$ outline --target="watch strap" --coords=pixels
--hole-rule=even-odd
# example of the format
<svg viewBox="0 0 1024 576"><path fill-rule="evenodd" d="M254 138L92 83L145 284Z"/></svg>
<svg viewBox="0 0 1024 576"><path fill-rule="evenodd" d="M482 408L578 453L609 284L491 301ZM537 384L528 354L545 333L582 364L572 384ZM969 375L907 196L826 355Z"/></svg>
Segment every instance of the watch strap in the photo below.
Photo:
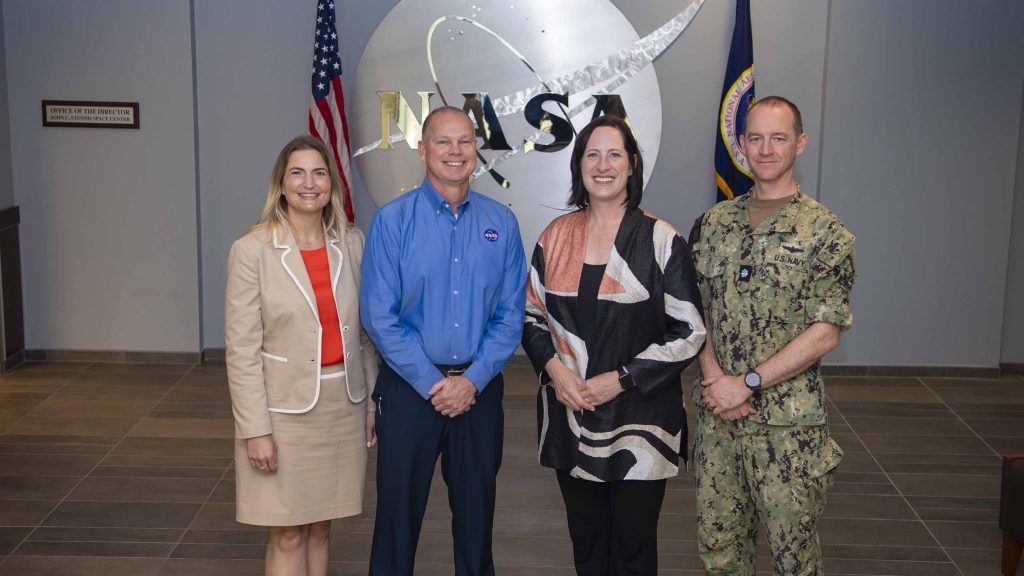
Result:
<svg viewBox="0 0 1024 576"><path fill-rule="evenodd" d="M619 383L623 391L625 391L635 387L636 383L632 376L624 366L620 366L617 370Z"/></svg>

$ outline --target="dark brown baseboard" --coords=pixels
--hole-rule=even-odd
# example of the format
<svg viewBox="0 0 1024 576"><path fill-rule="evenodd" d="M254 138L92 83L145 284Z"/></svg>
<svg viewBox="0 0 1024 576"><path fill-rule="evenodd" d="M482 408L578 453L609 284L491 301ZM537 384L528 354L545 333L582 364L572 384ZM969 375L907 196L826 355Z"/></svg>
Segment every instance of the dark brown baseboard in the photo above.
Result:
<svg viewBox="0 0 1024 576"><path fill-rule="evenodd" d="M873 365L822 365L822 373L827 376L895 377L915 377L984 378L998 378L1000 374L1000 367L962 366L895 366Z"/></svg>
<svg viewBox="0 0 1024 576"><path fill-rule="evenodd" d="M141 351L105 350L76 350L51 349L47 350L27 350L25 354L26 361L77 362L134 363L171 364L195 364L200 362L200 354L196 352L163 352Z"/></svg>
<svg viewBox="0 0 1024 576"><path fill-rule="evenodd" d="M202 352L202 363L224 363L226 358L225 348L205 348Z"/></svg>
<svg viewBox="0 0 1024 576"><path fill-rule="evenodd" d="M138 363L188 364L209 363L223 363L225 359L225 348L205 348L200 352L158 352L103 350L28 350L8 360L8 369L23 361ZM868 365L823 365L822 370L825 376L895 377L946 377L969 378L996 378L1003 374L1024 374L1024 364L1007 363L997 367L963 366L890 366ZM510 359L509 366L531 366L525 355L517 354Z"/></svg>
<svg viewBox="0 0 1024 576"><path fill-rule="evenodd" d="M3 360L3 372L6 373L22 363L26 360L26 350L20 350Z"/></svg>

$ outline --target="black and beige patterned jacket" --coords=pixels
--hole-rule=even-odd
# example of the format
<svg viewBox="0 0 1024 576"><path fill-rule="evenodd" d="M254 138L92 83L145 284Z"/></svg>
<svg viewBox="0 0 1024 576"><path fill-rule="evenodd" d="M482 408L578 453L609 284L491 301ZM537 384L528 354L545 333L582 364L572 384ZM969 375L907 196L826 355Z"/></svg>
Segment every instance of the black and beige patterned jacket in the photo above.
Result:
<svg viewBox="0 0 1024 576"><path fill-rule="evenodd" d="M639 210L628 211L622 219L598 293L593 349L588 349L579 334L576 318L577 295L587 243L587 210L580 210L555 219L541 235L532 257L528 286L523 346L542 383L538 395L539 457L541 464L568 472L575 477L594 481L655 480L677 475L680 449L685 459L686 430L680 373L699 351L705 336L699 292L687 244L671 225ZM626 366L637 385L592 412L574 412L559 402L544 366L555 354L583 379Z"/></svg>

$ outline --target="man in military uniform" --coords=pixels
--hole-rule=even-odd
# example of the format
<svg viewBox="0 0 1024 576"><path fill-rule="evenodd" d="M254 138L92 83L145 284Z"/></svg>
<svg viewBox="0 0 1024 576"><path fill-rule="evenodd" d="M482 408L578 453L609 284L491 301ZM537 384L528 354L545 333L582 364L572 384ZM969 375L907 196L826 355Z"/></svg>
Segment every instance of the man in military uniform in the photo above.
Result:
<svg viewBox="0 0 1024 576"><path fill-rule="evenodd" d="M851 327L850 292L855 279L853 237L836 215L802 193L793 176L793 164L807 143L799 111L788 99L772 96L758 101L749 111L740 144L748 160L755 183L749 193L715 206L696 223L690 238L706 316L708 342L698 358L702 377L693 394L698 409L695 448L699 552L707 574L754 575L758 521L764 524L775 574L791 576L823 573L816 527L834 471L843 454L828 432L820 359L837 345L840 331Z"/></svg>

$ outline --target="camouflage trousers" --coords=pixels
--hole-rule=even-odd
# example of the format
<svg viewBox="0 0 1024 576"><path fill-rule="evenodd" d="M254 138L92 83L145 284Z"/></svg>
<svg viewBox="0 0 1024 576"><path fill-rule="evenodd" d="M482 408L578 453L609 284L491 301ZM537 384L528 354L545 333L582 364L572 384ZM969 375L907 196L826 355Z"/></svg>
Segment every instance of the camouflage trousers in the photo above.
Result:
<svg viewBox="0 0 1024 576"><path fill-rule="evenodd" d="M816 523L823 510L834 471L842 457L842 451L830 436L826 426L772 426L746 418L733 422L724 421L699 404L694 454L699 553L707 574L736 576L755 575L756 541L759 521L764 525L775 575L823 575L821 552L816 530Z"/></svg>

